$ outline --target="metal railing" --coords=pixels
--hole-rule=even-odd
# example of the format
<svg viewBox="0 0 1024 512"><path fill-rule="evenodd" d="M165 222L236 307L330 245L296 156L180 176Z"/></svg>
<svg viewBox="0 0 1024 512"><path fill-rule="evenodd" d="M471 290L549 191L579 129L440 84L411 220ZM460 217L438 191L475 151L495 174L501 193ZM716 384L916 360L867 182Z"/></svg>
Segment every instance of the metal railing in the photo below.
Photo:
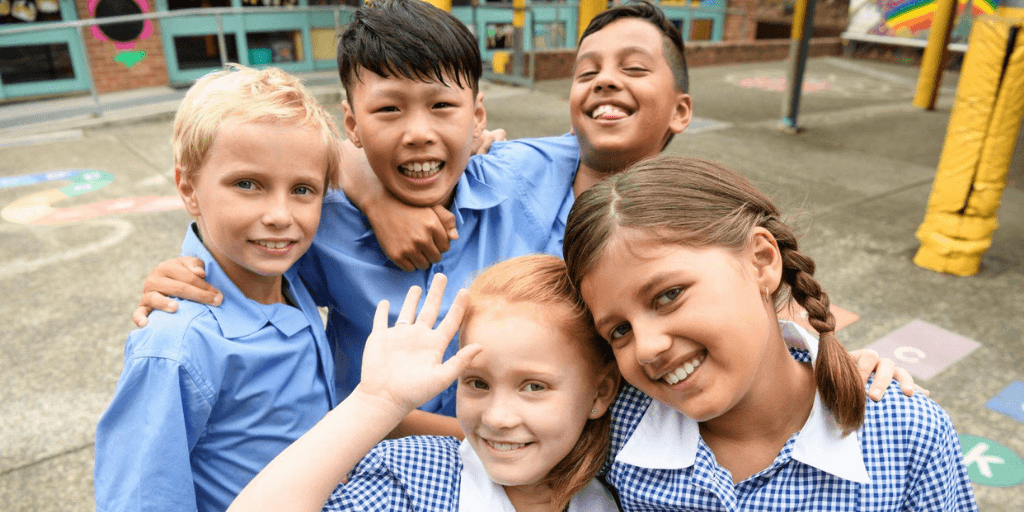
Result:
<svg viewBox="0 0 1024 512"><path fill-rule="evenodd" d="M489 80L533 88L536 74L536 54L531 55L524 71L523 64L525 57L524 40L526 36L525 31L517 31L517 34L523 34L513 40L512 57L512 73L508 74L495 72L491 70L484 70L483 77ZM561 16L562 9L575 9L578 17L579 4L572 2L533 2L522 9L529 15L529 36L532 40L537 32L537 17L534 11L538 8L554 8L554 21L562 21ZM499 5L486 4L478 9L515 11L515 7L509 4ZM575 27L570 28L573 35L572 40L568 36L570 31L568 26L563 39L563 46L567 48L570 40L575 41L578 35ZM473 6L473 27L477 25L477 6ZM478 40L482 36L478 34Z"/></svg>

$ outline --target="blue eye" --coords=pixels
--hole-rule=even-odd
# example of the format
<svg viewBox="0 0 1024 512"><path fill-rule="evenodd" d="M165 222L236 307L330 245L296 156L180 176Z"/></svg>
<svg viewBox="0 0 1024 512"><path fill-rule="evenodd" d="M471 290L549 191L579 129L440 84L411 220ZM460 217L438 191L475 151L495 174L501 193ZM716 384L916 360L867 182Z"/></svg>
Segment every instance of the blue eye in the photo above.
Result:
<svg viewBox="0 0 1024 512"><path fill-rule="evenodd" d="M299 186L295 188L294 193L295 193L299 195L306 195L311 194L315 191L309 187L305 186Z"/></svg>
<svg viewBox="0 0 1024 512"><path fill-rule="evenodd" d="M623 323L613 328L608 337L610 342L614 342L614 341L627 335L631 331L631 326L627 323Z"/></svg>
<svg viewBox="0 0 1024 512"><path fill-rule="evenodd" d="M538 383L529 383L524 386L524 390L530 392L537 392L545 390L547 388L543 385Z"/></svg>
<svg viewBox="0 0 1024 512"><path fill-rule="evenodd" d="M682 288L677 287L668 290L662 293L655 297L654 302L655 306L658 307L666 306L675 300L682 293Z"/></svg>
<svg viewBox="0 0 1024 512"><path fill-rule="evenodd" d="M255 187L255 183L250 180L241 180L236 183L236 187L246 190L250 190Z"/></svg>
<svg viewBox="0 0 1024 512"><path fill-rule="evenodd" d="M479 379L473 379L467 384L474 389L485 390L489 389L487 383Z"/></svg>

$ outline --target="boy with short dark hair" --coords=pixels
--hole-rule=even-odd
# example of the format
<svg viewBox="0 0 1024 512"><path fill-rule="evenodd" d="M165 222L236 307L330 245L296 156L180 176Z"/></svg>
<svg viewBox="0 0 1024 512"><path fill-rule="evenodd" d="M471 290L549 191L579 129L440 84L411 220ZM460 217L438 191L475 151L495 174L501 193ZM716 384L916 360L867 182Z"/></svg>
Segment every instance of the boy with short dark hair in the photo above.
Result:
<svg viewBox="0 0 1024 512"><path fill-rule="evenodd" d="M333 384L333 360L316 305L292 266L311 244L319 223L322 199L329 185L338 183L338 133L331 118L295 78L274 67L260 71L240 67L203 76L186 94L175 118L173 141L175 177L179 193L194 221L187 230L181 252L204 262L207 279L226 297L219 308L182 300L178 314L155 313L146 327L131 333L125 347L125 363L113 399L97 425L95 448L95 491L98 511L178 510L224 510L247 483L280 452L307 431L340 401Z"/></svg>

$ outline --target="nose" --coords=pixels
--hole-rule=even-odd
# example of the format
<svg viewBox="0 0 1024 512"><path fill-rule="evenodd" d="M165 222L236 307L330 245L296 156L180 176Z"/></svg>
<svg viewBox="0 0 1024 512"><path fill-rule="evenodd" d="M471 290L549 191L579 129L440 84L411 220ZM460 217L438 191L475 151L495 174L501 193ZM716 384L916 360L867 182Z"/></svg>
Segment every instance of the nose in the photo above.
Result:
<svg viewBox="0 0 1024 512"><path fill-rule="evenodd" d="M635 354L638 362L642 365L649 365L656 364L662 356L672 346L672 340L671 336L653 325L638 325L634 322L632 326L634 338Z"/></svg>
<svg viewBox="0 0 1024 512"><path fill-rule="evenodd" d="M434 123L434 121L427 113L415 113L408 116L403 137L403 144L409 146L419 146L433 144L437 139Z"/></svg>
<svg viewBox="0 0 1024 512"><path fill-rule="evenodd" d="M607 91L613 91L621 89L621 84L611 71L605 70L601 70L592 82L594 92Z"/></svg>
<svg viewBox="0 0 1024 512"><path fill-rule="evenodd" d="M514 404L511 397L499 395L492 397L481 417L481 421L486 428L492 431L498 431L512 428L518 425L520 419L515 410Z"/></svg>
<svg viewBox="0 0 1024 512"><path fill-rule="evenodd" d="M265 201L262 222L266 225L281 229L288 227L292 222L292 214L290 206L288 193L274 194Z"/></svg>

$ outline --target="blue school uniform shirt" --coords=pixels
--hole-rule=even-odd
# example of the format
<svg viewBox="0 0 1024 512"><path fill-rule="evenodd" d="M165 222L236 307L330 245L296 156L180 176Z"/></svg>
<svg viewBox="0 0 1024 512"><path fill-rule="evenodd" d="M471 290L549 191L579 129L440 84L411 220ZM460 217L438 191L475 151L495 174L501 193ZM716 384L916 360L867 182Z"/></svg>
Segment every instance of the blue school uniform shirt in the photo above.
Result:
<svg viewBox="0 0 1024 512"><path fill-rule="evenodd" d="M868 401L864 423L858 432L845 437L818 395L803 429L792 436L769 467L734 485L730 471L718 465L712 452L700 437L697 423L627 384L613 406L613 438L606 479L619 493L624 510L753 511L955 511L977 511L977 507L955 430L948 416L935 402L921 394L906 398L894 382L881 402ZM780 322L784 338L795 358L803 362L815 361L818 340L791 322Z"/></svg>
<svg viewBox="0 0 1024 512"><path fill-rule="evenodd" d="M182 254L204 260L208 281L225 295L220 308L180 300L177 314L153 313L146 327L132 332L125 346L125 363L113 399L98 423L95 446L95 491L98 511L181 510L224 510L248 482L281 451L307 431L337 403L333 382L333 362L317 308L295 272L285 274L286 293L296 307L283 304L262 305L246 297L222 271L190 226L182 246Z"/></svg>
<svg viewBox="0 0 1024 512"><path fill-rule="evenodd" d="M347 482L337 487L323 508L325 512L375 511L488 512L516 512L501 486L490 479L479 458L467 442L452 437L414 436L381 442L350 471ZM587 486L571 499L566 512L608 512L619 511L611 492L594 478Z"/></svg>
<svg viewBox="0 0 1024 512"><path fill-rule="evenodd" d="M379 301L386 299L390 302L389 322L393 322L410 287L416 285L426 290L434 273L444 273L449 279L439 318L446 314L459 288L468 286L477 273L493 264L515 256L547 252L561 255L562 207L567 195L572 196L572 185L579 160L579 149L575 136L543 138L496 142L488 154L472 157L457 184L451 208L459 235L438 263L425 270L403 271L385 257L367 219L340 191L330 191L325 199L319 228L311 248L296 266L318 304L330 308L327 332L334 348L337 384L342 399L359 383L364 343L371 331L374 312ZM455 409L453 386L419 408L426 411L454 416ZM445 354L446 359L457 351L457 340L453 340ZM551 241L555 232L560 238L556 248Z"/></svg>

